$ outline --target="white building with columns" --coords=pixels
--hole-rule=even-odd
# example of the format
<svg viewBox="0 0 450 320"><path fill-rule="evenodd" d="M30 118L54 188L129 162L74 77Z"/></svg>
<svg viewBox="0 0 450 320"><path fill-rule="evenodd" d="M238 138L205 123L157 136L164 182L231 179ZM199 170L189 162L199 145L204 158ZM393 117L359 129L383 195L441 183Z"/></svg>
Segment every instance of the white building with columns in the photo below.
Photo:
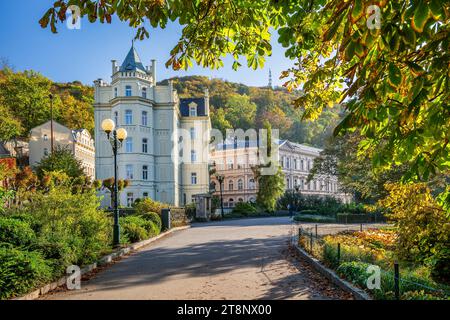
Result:
<svg viewBox="0 0 450 320"><path fill-rule="evenodd" d="M211 129L209 107L209 95L207 89L203 98L180 99L171 82L167 86L157 85L156 72L156 63L153 59L150 66L144 67L133 45L120 67L114 59L112 63L112 83L106 83L101 79L95 80L95 114L96 178L101 180L113 177L113 158L111 145L101 127L102 121L109 118L115 122L116 126L127 130L128 136L118 154L118 178L129 180L130 184L120 195L120 204L129 207L136 199L149 197L155 200L177 206L181 206L192 202L195 195L209 192L209 158L208 147Z"/></svg>
<svg viewBox="0 0 450 320"><path fill-rule="evenodd" d="M255 202L257 197L259 187L251 167L260 164L258 141L237 141L218 145L211 153L211 161L215 164L216 172L224 177L222 193L223 193L224 208L232 208L239 202ZM351 201L351 197L341 191L337 177L330 175L316 175L313 180L307 183L307 179L310 172L313 167L314 159L318 157L322 150L317 148L299 144L286 140L280 140L276 143L276 147L272 149L276 159L277 165L281 166L285 180L285 191L293 192L297 190L304 195L318 196L322 197L329 196L339 199L346 203ZM212 178L212 189L215 190L215 195L220 197L220 183L214 175Z"/></svg>

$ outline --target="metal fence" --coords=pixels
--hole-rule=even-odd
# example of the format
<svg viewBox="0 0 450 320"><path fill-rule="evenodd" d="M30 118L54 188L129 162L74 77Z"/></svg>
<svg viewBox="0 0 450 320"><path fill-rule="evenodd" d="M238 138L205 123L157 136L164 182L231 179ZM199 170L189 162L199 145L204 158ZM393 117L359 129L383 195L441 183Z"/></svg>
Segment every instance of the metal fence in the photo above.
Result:
<svg viewBox="0 0 450 320"><path fill-rule="evenodd" d="M372 229L378 229L388 225L374 224L353 224L343 225L331 224L293 223L291 230L291 240L293 245L298 245L305 251L326 266L334 270L342 277L360 287L377 299L450 299L450 287L443 284L437 284L427 278L419 277L411 272L411 264L396 261L394 258L380 262L377 257L352 251L352 247L344 243L329 241L328 236L344 234L357 237L358 233Z"/></svg>

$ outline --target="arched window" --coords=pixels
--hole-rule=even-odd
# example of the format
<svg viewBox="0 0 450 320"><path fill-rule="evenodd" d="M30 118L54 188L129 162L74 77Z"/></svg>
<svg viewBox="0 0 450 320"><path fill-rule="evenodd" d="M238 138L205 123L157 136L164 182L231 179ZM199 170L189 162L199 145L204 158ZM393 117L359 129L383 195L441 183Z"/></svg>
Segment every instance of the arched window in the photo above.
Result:
<svg viewBox="0 0 450 320"><path fill-rule="evenodd" d="M249 182L249 189L254 189L256 188L256 184L254 179L250 179Z"/></svg>
<svg viewBox="0 0 450 320"><path fill-rule="evenodd" d="M244 186L243 185L243 181L244 180L240 179L238 181L238 190L243 190Z"/></svg>
<svg viewBox="0 0 450 320"><path fill-rule="evenodd" d="M239 197L238 202L244 202L244 201L241 197L240 199Z"/></svg>
<svg viewBox="0 0 450 320"><path fill-rule="evenodd" d="M234 189L234 185L233 180L230 180L228 184L228 188L229 190L233 190Z"/></svg>
<svg viewBox="0 0 450 320"><path fill-rule="evenodd" d="M230 198L228 202L229 206L230 207L234 207L234 199L232 198Z"/></svg>

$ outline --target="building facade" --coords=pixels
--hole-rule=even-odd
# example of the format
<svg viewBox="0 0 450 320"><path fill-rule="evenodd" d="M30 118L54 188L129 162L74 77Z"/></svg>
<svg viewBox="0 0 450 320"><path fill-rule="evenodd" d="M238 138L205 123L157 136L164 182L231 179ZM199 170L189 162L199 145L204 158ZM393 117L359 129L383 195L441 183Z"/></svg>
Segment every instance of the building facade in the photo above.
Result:
<svg viewBox="0 0 450 320"><path fill-rule="evenodd" d="M252 168L259 163L257 143L252 141L243 142L239 141L231 144L220 145L213 150L211 154L211 160L215 166L217 174L222 175L224 179L222 190L224 205L225 208L233 208L237 202L255 202L258 190L258 184L255 178ZM274 158L281 167L285 177L285 187L286 191L298 191L305 195L326 196L331 196L340 199L345 202L351 201L349 197L340 191L337 177L320 175L315 177L310 183L306 183L308 175L313 166L314 159L320 155L321 149L310 147L285 140L277 142ZM211 187L215 190L215 195L220 196L220 186L214 174L212 177Z"/></svg>
<svg viewBox="0 0 450 320"><path fill-rule="evenodd" d="M76 130L72 130L53 120L53 132L54 148L64 148L70 150L76 158L80 161L87 176L93 179L95 178L95 151L94 142L88 130L84 129ZM29 163L31 167L35 167L42 159L51 153L51 120L45 123L32 129L30 133L29 150Z"/></svg>
<svg viewBox="0 0 450 320"><path fill-rule="evenodd" d="M157 85L156 74L156 63L153 59L150 66L145 68L133 45L120 67L114 59L112 63L112 79L110 85L99 78L95 83L95 105L96 178L101 180L113 177L113 159L111 145L101 127L102 121L109 118L115 122L116 126L127 130L128 136L118 153L118 178L127 180L131 183L120 195L120 204L130 206L136 199L149 197L155 200L177 206L191 203L196 195L209 191L209 173L208 166L209 160L208 147L210 130L209 97L207 89L203 98L179 99L171 81L166 85Z"/></svg>

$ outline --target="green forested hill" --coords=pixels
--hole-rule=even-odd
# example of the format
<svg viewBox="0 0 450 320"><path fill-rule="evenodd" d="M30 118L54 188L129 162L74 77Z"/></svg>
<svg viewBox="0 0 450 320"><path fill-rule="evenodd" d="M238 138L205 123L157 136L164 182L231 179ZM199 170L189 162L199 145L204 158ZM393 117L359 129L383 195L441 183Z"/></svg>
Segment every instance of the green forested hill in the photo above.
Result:
<svg viewBox="0 0 450 320"><path fill-rule="evenodd" d="M324 112L320 118L313 122L301 121L302 110L293 108L291 102L296 97L295 93L289 93L285 88L252 87L219 79L211 79L203 76L173 77L174 87L181 97L201 97L205 87L209 88L213 127L223 131L228 128L241 128L245 130L252 128L260 128L266 119L272 124L273 128L279 129L281 138L300 143L308 144L320 147L324 146L325 140L329 136L339 120L340 109L332 109ZM168 80L164 80L160 84L167 84Z"/></svg>
<svg viewBox="0 0 450 320"><path fill-rule="evenodd" d="M295 97L295 93L290 93L283 88L252 87L219 79L210 79L199 75L179 78L173 78L175 88L181 97L200 97L204 95L204 88L208 87L210 92L211 114L213 127L224 131L229 128L241 128L245 130L252 128L260 128L266 119L272 124L273 128L279 128L281 139L288 139L292 141L322 147L339 119L339 110L326 111L316 122L301 122L302 110L291 107L291 102ZM17 137L26 137L30 129L45 122L50 119L50 102L48 97L51 92L54 96L54 119L72 129L85 128L93 132L94 126L93 105L93 87L84 85L77 81L69 83L56 83L42 75L33 71L15 72L7 68L0 69L0 138L0 142ZM160 84L167 84L168 80L164 80Z"/></svg>
<svg viewBox="0 0 450 320"><path fill-rule="evenodd" d="M33 71L15 72L7 68L2 68L0 72L0 141L5 141L14 138L26 138L32 128L50 120L50 102L49 95L53 93L54 99L54 119L72 129L87 128L92 134L94 127L93 100L93 88L77 82L62 84L53 82L49 79L38 73Z"/></svg>

